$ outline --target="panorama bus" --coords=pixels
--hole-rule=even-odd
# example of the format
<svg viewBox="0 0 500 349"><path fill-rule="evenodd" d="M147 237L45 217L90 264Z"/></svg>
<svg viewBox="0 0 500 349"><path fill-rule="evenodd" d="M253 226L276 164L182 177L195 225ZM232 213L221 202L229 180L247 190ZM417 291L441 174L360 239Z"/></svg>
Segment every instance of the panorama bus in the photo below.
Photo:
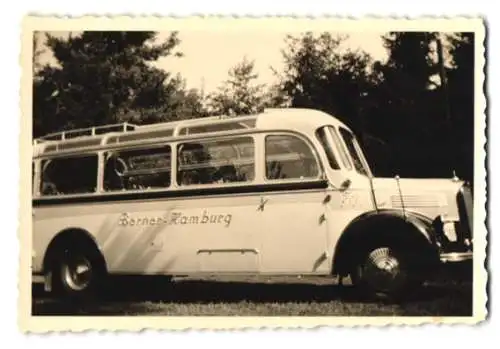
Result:
<svg viewBox="0 0 500 349"><path fill-rule="evenodd" d="M256 115L233 117L212 117L140 126L127 123L51 134L33 141L33 212L32 263L33 279L43 280L46 289L64 297L95 294L111 275L163 275L167 277L198 275L248 274L273 276L284 275L351 277L354 284L374 294L398 295L424 282L431 271L443 263L470 261L472 257L472 194L468 184L456 178L430 179L378 178L373 176L361 147L352 131L335 117L316 110L286 108L266 110Z"/></svg>

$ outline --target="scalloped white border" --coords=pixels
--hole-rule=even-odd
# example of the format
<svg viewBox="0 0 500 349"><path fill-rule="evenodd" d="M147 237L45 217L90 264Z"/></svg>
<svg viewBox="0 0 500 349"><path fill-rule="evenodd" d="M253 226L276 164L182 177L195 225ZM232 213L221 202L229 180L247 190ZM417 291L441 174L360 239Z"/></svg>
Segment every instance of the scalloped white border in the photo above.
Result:
<svg viewBox="0 0 500 349"><path fill-rule="evenodd" d="M488 275L485 266L487 240L486 215L486 127L485 66L485 24L483 19L474 16L450 17L437 16L392 18L381 16L349 17L323 16L216 16L126 16L108 15L78 17L42 15L25 17L22 24L22 47L20 61L22 71L21 90L20 177L20 200L18 237L20 245L18 324L23 332L44 333L55 331L81 332L90 330L137 331L148 329L176 330L199 329L218 329L316 328L326 326L367 326L442 324L476 324L485 320L487 315L487 294L486 287ZM31 278L29 266L31 234L25 233L31 231L31 202L29 170L31 153L32 103L32 31L37 30L120 30L125 29L130 30L211 30L215 31L240 30L263 31L275 30L291 32L328 30L352 32L359 31L392 31L396 30L413 31L471 31L476 33L475 64L475 160L475 180L474 227L475 233L473 307L473 316L469 317L238 317L161 317L157 316L103 317L31 317Z"/></svg>

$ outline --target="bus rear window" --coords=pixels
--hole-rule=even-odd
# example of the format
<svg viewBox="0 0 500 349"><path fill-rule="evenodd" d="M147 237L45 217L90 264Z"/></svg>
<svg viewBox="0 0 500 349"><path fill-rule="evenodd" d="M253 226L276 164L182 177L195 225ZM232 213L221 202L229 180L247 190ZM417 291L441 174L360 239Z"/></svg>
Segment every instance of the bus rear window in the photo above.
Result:
<svg viewBox="0 0 500 349"><path fill-rule="evenodd" d="M92 193L97 190L98 158L96 154L91 156L84 156L65 158L55 158L42 161L41 188L42 195L51 195L74 194Z"/></svg>

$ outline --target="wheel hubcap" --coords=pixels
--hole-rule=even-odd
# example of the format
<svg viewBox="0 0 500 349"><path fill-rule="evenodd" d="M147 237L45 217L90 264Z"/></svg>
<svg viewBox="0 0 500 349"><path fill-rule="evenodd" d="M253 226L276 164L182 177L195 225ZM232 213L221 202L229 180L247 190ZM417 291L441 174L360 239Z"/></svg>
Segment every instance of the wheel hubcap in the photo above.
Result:
<svg viewBox="0 0 500 349"><path fill-rule="evenodd" d="M378 248L370 253L365 263L363 272L365 278L373 288L382 291L389 291L401 285L404 279L404 275L398 258L394 256L389 248Z"/></svg>
<svg viewBox="0 0 500 349"><path fill-rule="evenodd" d="M63 277L66 284L74 290L80 291L84 289L89 285L92 275L92 269L91 264L85 257L81 257L73 260L63 265Z"/></svg>

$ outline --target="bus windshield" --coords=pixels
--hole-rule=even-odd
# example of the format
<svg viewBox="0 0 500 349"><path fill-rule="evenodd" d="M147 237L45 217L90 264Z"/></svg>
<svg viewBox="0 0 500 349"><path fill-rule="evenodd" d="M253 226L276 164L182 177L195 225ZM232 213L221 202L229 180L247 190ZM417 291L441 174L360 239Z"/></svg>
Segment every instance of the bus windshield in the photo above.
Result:
<svg viewBox="0 0 500 349"><path fill-rule="evenodd" d="M355 170L359 173L363 175L368 176L369 174L369 170L360 153L360 148L354 135L346 129L341 127L339 130L342 137L345 143L350 156L351 156Z"/></svg>

